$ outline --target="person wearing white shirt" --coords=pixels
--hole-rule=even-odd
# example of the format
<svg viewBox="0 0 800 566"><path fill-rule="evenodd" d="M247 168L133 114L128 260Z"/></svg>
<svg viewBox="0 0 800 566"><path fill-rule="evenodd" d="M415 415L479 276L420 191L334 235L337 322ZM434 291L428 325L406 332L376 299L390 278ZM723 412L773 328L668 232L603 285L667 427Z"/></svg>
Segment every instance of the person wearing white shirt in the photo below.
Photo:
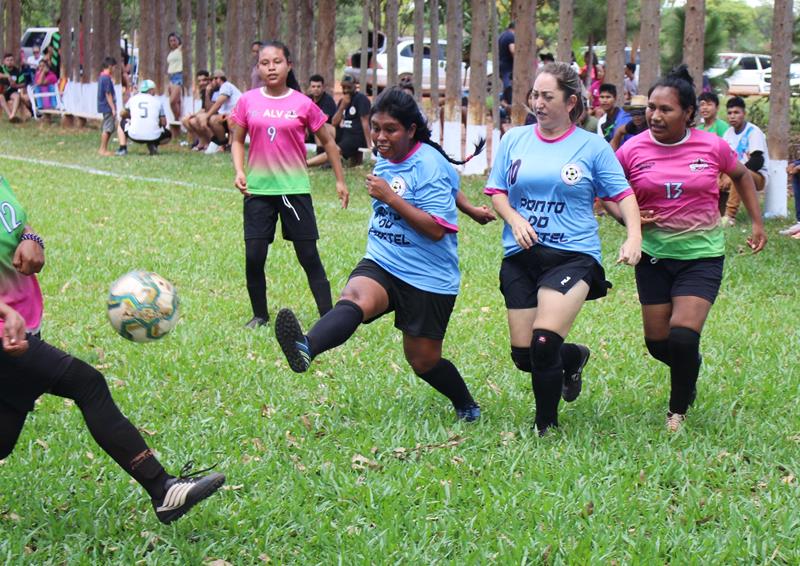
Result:
<svg viewBox="0 0 800 566"><path fill-rule="evenodd" d="M169 142L171 138L171 133L166 127L166 115L162 101L152 94L157 86L152 80L145 80L140 84L139 93L129 99L121 116L121 120L118 127L118 136L121 144L115 155L123 156L127 154L127 139L139 143L146 143L150 156L158 153L157 146Z"/></svg>
<svg viewBox="0 0 800 566"><path fill-rule="evenodd" d="M37 69L40 61L42 57L40 46L34 45L32 49L32 55L28 56L26 60L26 66L35 72Z"/></svg>

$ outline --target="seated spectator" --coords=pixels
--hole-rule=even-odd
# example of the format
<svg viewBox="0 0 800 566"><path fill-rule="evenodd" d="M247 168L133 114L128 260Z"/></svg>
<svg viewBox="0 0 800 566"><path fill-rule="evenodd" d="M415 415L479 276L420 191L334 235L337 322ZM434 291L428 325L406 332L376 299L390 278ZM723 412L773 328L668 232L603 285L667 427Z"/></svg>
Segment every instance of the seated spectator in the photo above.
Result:
<svg viewBox="0 0 800 566"><path fill-rule="evenodd" d="M212 142L217 146L225 149L229 143L230 128L227 120L229 115L238 101L241 93L237 87L227 80L224 72L218 69L213 73L210 85L212 92L212 103L208 111L198 116L198 123L203 133L201 140L208 146L207 152L212 152L208 142Z"/></svg>
<svg viewBox="0 0 800 566"><path fill-rule="evenodd" d="M726 104L728 120L730 126L723 136L730 146L736 153L739 160L748 170L753 179L758 194L763 191L768 179L768 168L769 164L767 144L765 135L759 127L747 121L745 101L741 97L735 96L728 100ZM740 203L740 197L730 178L725 177L722 184L727 188L729 194L724 215L721 220L723 226L733 226Z"/></svg>
<svg viewBox="0 0 800 566"><path fill-rule="evenodd" d="M167 127L165 110L162 101L153 95L156 85L152 80L143 80L139 88L139 93L132 96L128 101L120 116L117 133L120 145L115 155L122 156L127 155L127 140L147 145L150 156L158 154L157 146L169 142L171 138L171 133Z"/></svg>
<svg viewBox="0 0 800 566"><path fill-rule="evenodd" d="M792 238L800 239L800 160L796 160L789 163L787 167L787 172L791 180L795 210L795 217L796 223L786 229L780 231L780 235L788 235L794 237Z"/></svg>
<svg viewBox="0 0 800 566"><path fill-rule="evenodd" d="M352 165L358 165L362 163L363 159L361 148L371 149L369 118L370 102L368 98L358 90L359 83L352 75L345 75L341 82L341 86L343 95L337 106L337 110L332 119L332 123L336 130L336 142L342 158L350 161ZM327 162L327 154L321 154L308 160L308 166L320 165Z"/></svg>
<svg viewBox="0 0 800 566"><path fill-rule="evenodd" d="M327 117L325 127L331 137L335 137L335 129L332 124L332 120L337 108L336 102L333 98L325 89L324 77L319 74L314 74L309 79L309 88L307 95L323 112ZM325 152L318 139L311 132L307 132L306 143L316 142L316 152L317 156Z"/></svg>
<svg viewBox="0 0 800 566"><path fill-rule="evenodd" d="M52 96L47 96L35 97L35 103L38 110L55 108L57 105L56 86L58 78L44 59L40 59L33 83L33 90L34 94L52 93Z"/></svg>
<svg viewBox="0 0 800 566"><path fill-rule="evenodd" d="M628 140L634 136L648 129L645 116L648 100L645 95L634 95L629 102L622 108L630 115L630 121L616 129L613 137L610 143L612 149L615 151Z"/></svg>
<svg viewBox="0 0 800 566"><path fill-rule="evenodd" d="M695 127L700 130L707 131L714 133L722 138L729 127L727 122L718 118L719 99L717 95L712 92L703 92L698 97L698 113L701 119Z"/></svg>
<svg viewBox="0 0 800 566"><path fill-rule="evenodd" d="M182 125L193 139L192 148L200 151L206 149L208 141L203 142L204 131L200 126L199 116L207 113L212 104L211 99L210 75L207 70L198 70L195 79L195 90L201 102L201 108L196 112L191 113L183 117L181 121Z"/></svg>
<svg viewBox="0 0 800 566"><path fill-rule="evenodd" d="M42 58L41 50L39 45L34 45L32 49L32 55L28 56L26 60L26 66L30 69L35 73L38 68L39 64Z"/></svg>
<svg viewBox="0 0 800 566"><path fill-rule="evenodd" d="M628 123L631 119L630 115L624 110L616 105L617 101L617 92L615 84L605 83L599 87L599 104L603 114L598 121L597 133L602 136L610 143L616 130L620 127Z"/></svg>
<svg viewBox="0 0 800 566"><path fill-rule="evenodd" d="M6 114L11 122L19 122L21 118L17 115L26 97L23 93L26 83L20 68L14 64L14 56L10 53L6 53L3 58L3 63L0 67L0 87L4 91L0 99L0 106Z"/></svg>

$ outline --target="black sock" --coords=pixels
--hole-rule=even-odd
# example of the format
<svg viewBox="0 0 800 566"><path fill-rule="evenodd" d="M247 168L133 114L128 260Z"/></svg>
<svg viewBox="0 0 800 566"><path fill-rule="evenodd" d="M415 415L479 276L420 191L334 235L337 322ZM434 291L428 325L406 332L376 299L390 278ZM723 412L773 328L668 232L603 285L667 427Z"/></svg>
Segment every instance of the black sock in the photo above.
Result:
<svg viewBox="0 0 800 566"><path fill-rule="evenodd" d="M472 405L474 401L461 375L456 367L447 359L441 358L437 365L426 373L416 374L439 392L445 396L452 402L453 406L459 409Z"/></svg>
<svg viewBox="0 0 800 566"><path fill-rule="evenodd" d="M700 335L692 329L681 327L675 327L670 330L669 343L669 351L671 359L670 373L671 381L671 392L669 404L669 412L686 414L699 373L700 363L699 351Z"/></svg>
<svg viewBox="0 0 800 566"><path fill-rule="evenodd" d="M652 340L645 338L646 347L653 358L669 366L671 361L669 343L669 339L661 340Z"/></svg>
<svg viewBox="0 0 800 566"><path fill-rule="evenodd" d="M269 245L266 239L245 239L246 269L247 288L254 317L259 317L268 321L269 317L267 303L267 298L266 279L264 270L266 263Z"/></svg>
<svg viewBox="0 0 800 566"><path fill-rule="evenodd" d="M332 308L332 304L330 287L316 244L316 240L299 240L293 242L296 255L301 266L304 270L320 316L324 316Z"/></svg>
<svg viewBox="0 0 800 566"><path fill-rule="evenodd" d="M311 356L315 357L321 353L341 345L349 339L363 321L363 310L355 303L348 300L339 300L333 309L316 322L306 335L310 348Z"/></svg>
<svg viewBox="0 0 800 566"><path fill-rule="evenodd" d="M169 476L148 447L139 432L119 410L112 397L102 374L81 360L76 358L71 362L63 376L52 386L51 393L74 400L82 413L89 431L100 447L147 491L151 498L160 499L164 493L164 485Z"/></svg>
<svg viewBox="0 0 800 566"><path fill-rule="evenodd" d="M309 281L309 285L320 315L321 317L328 313L332 308L331 288L328 279L317 280Z"/></svg>
<svg viewBox="0 0 800 566"><path fill-rule="evenodd" d="M563 340L558 334L547 330L536 329L533 334L531 345L532 377L532 386L535 398L536 408L536 425L541 435L548 428L552 426L558 426L558 407L561 397L563 382L563 365L560 352Z"/></svg>
<svg viewBox="0 0 800 566"><path fill-rule="evenodd" d="M560 355L564 372L567 374L574 372L580 364L581 360L581 352L577 345L573 343L563 343L560 349Z"/></svg>

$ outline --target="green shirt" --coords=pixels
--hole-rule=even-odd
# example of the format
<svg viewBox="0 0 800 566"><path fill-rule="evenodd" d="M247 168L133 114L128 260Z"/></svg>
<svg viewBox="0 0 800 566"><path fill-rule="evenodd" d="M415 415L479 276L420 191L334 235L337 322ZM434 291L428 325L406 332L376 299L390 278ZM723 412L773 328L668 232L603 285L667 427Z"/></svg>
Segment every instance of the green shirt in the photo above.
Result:
<svg viewBox="0 0 800 566"><path fill-rule="evenodd" d="M710 127L706 127L703 121L700 121L696 128L700 130L707 131L715 134L720 137L722 137L729 127L728 123L718 118Z"/></svg>

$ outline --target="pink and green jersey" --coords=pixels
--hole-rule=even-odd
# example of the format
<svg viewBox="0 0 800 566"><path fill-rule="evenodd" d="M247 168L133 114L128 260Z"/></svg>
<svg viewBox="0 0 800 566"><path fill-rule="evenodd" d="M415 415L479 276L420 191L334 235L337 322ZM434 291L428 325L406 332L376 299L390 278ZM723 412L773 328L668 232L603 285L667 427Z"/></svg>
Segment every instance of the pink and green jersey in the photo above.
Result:
<svg viewBox="0 0 800 566"><path fill-rule="evenodd" d="M16 198L5 178L0 177L0 300L15 310L25 319L27 328L32 333L38 332L41 322L43 310L43 300L41 291L35 275L28 276L20 274L14 267L12 262L26 223L26 213ZM0 319L0 335L5 324Z"/></svg>
<svg viewBox="0 0 800 566"><path fill-rule="evenodd" d="M685 138L676 144L667 145L657 142L648 130L634 137L618 149L616 154L633 189L641 211L651 211L660 219L653 224L643 226L643 251L656 258L694 259L724 255L725 246L723 230L719 227L718 191L717 178L720 172L731 173L738 164L735 153L723 139L712 133L690 128Z"/></svg>
<svg viewBox="0 0 800 566"><path fill-rule="evenodd" d="M240 98L230 117L233 122L246 129L250 137L247 183L249 192L254 195L281 195L310 193L310 186L306 164L305 129L315 132L326 122L327 117L313 101L302 93L290 89L288 94L280 97L273 97L264 93L263 88L246 91Z"/></svg>

